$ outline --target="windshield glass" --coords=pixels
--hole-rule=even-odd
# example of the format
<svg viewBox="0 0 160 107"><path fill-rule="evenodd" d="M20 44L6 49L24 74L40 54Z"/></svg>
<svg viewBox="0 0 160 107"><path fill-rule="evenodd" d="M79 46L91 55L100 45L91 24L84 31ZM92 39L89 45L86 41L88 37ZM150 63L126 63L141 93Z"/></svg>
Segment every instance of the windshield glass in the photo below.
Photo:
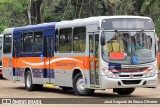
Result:
<svg viewBox="0 0 160 107"><path fill-rule="evenodd" d="M137 64L151 62L155 60L155 45L154 32L145 32L140 31L136 32L109 32L105 31L107 32L102 32L105 36L106 41L104 46L102 46L102 56L104 60L111 63L128 64Z"/></svg>

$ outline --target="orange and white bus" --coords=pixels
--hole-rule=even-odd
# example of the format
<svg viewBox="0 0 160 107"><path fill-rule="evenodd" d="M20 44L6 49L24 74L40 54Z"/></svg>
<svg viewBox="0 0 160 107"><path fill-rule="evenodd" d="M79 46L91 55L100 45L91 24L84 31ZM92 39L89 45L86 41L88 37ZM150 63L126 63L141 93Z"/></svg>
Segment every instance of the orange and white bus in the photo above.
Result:
<svg viewBox="0 0 160 107"><path fill-rule="evenodd" d="M99 17L93 17L82 19L77 19L69 21L63 21L55 23L42 24L22 27L6 29L4 30L3 55L2 57L3 61L3 77L11 80L24 82L26 89L30 91L42 88L44 84L48 84L58 86L65 90L73 89L74 92L78 95L92 95L96 89L111 89L121 95L128 95L134 92L135 88L140 87L151 88L155 88L157 84L158 71L157 64L157 49L158 51L155 29L151 18L147 17L133 16L101 16Z"/></svg>

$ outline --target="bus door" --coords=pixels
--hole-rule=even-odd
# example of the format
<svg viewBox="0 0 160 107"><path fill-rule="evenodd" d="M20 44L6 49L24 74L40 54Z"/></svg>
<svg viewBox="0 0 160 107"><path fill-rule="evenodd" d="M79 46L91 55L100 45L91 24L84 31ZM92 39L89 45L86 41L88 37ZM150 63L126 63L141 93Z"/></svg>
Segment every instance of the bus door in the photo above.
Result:
<svg viewBox="0 0 160 107"><path fill-rule="evenodd" d="M99 61L98 57L99 59L99 53L98 55L99 51L98 53L99 49L99 34L97 33L90 33L89 36L89 55L90 61L89 59L90 69L90 85L94 87L99 87Z"/></svg>
<svg viewBox="0 0 160 107"><path fill-rule="evenodd" d="M13 53L14 61L14 68L13 66L14 72L16 74L12 74L15 76L14 80L19 80L20 72L20 71L18 67L18 63L20 48L20 39L16 39L13 41L14 51L14 55Z"/></svg>
<svg viewBox="0 0 160 107"><path fill-rule="evenodd" d="M54 55L53 51L54 53L54 49L53 46L54 48L53 40L53 36L48 36L50 37L45 37L45 42L43 43L45 43L44 47L45 45L45 49L46 63L46 68L47 66L46 70L47 74L47 78L48 78L50 79L47 81L45 82L52 83L51 79L54 78L54 72L52 67L51 69L51 60Z"/></svg>

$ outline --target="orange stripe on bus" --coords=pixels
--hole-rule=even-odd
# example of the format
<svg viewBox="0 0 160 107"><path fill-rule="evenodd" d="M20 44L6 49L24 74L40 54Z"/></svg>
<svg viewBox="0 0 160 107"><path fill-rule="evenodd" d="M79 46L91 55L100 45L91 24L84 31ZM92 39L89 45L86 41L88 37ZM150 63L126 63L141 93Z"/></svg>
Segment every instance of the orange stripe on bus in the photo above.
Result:
<svg viewBox="0 0 160 107"><path fill-rule="evenodd" d="M9 62L9 58L8 57L4 57L2 58L3 68L8 68L10 63L12 63L14 62L11 62L11 58ZM10 64L10 66L11 66L11 65Z"/></svg>
<svg viewBox="0 0 160 107"><path fill-rule="evenodd" d="M49 60L49 59L44 57L42 62L40 58L41 57L22 57L15 59L16 58L12 58L12 64L13 62L12 66L14 67L23 68L27 67L36 68L40 68L45 69L49 68L49 65L51 69L73 69L77 67L78 67L84 70L85 68L85 70L89 70L89 62L90 58L85 56L86 57L80 56L82 57L54 57L50 59L50 63Z"/></svg>

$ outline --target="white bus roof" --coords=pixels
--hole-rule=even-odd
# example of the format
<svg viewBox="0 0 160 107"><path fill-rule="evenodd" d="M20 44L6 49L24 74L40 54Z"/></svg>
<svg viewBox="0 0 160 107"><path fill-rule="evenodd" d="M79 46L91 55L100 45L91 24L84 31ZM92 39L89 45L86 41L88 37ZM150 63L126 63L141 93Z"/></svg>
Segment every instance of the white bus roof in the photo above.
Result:
<svg viewBox="0 0 160 107"><path fill-rule="evenodd" d="M152 20L151 19L150 17L140 16L131 16L125 15L122 15L118 16L99 16L86 18L80 19L69 20L58 22L54 22L46 23L38 24L39 27L40 26L49 25L53 24L54 26L56 23L56 28L60 28L73 27L85 26L90 25L99 25L102 20L104 19L108 19L121 18L135 18L144 19L148 19ZM27 26L18 27L12 28L8 28L4 30L3 34L12 33L14 32L12 31L16 28L27 28L37 26L37 25L29 25Z"/></svg>
<svg viewBox="0 0 160 107"><path fill-rule="evenodd" d="M12 34L14 29L15 28L8 28L4 30L3 33L4 34Z"/></svg>
<svg viewBox="0 0 160 107"><path fill-rule="evenodd" d="M68 20L59 22L56 23L56 28L60 28L71 27L75 26L74 27L82 26L93 25L97 25L104 19L110 19L114 18L112 19L117 18L133 18L146 19L150 19L151 21L151 18L142 16L129 16L125 15L123 16L102 16L92 17L81 19Z"/></svg>

